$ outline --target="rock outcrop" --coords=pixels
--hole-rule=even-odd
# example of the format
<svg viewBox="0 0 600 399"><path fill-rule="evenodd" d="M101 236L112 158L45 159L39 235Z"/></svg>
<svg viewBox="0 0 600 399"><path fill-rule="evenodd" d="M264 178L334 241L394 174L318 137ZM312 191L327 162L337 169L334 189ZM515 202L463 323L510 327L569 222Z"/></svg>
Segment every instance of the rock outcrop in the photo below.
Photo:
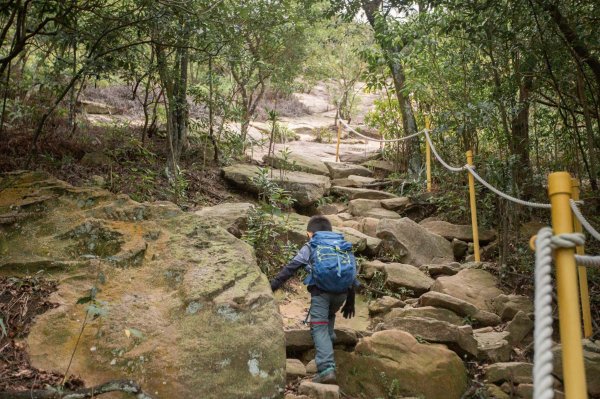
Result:
<svg viewBox="0 0 600 399"><path fill-rule="evenodd" d="M277 169L284 169L305 172L311 174L327 176L330 174L328 169L321 159L293 152L289 153L286 159L280 152L270 156L265 155L263 159L266 164Z"/></svg>
<svg viewBox="0 0 600 399"><path fill-rule="evenodd" d="M416 266L420 266L424 264L446 263L452 262L454 258L451 243L442 237L438 235L431 233L424 228L408 218L404 218L397 220L383 220L378 224L377 231L377 237L382 239L382 250L404 263Z"/></svg>
<svg viewBox="0 0 600 399"><path fill-rule="evenodd" d="M276 183L281 187L290 192L291 196L296 200L296 206L305 207L312 205L328 193L331 185L329 180L326 176L311 174L303 172L287 171L283 173L279 170L273 170L267 177ZM258 176L259 170L257 166L246 164L237 164L222 168L224 178L238 186L252 193L258 194L261 190L253 179Z"/></svg>
<svg viewBox="0 0 600 399"><path fill-rule="evenodd" d="M417 268L411 265L399 263L384 263L380 261L367 261L362 263L363 267L363 271L365 275L369 276L373 275L374 270L378 270L386 274L385 284L389 289L394 290L406 289L411 291L414 295L418 296L429 290L434 281Z"/></svg>
<svg viewBox="0 0 600 399"><path fill-rule="evenodd" d="M454 239L460 240L466 242L472 242L473 240L472 225L456 225L445 221L437 220L426 220L428 221L423 221L419 224L432 233L442 236L451 241ZM482 244L486 244L496 239L496 231L481 229L479 232L479 242Z"/></svg>
<svg viewBox="0 0 600 399"><path fill-rule="evenodd" d="M349 163L339 162L325 162L326 167L328 168L331 179L337 179L344 178L348 177L352 175L360 176L371 177L373 173L368 169L362 166Z"/></svg>
<svg viewBox="0 0 600 399"><path fill-rule="evenodd" d="M437 319L426 317L412 317L408 316L402 317L393 317L391 314L386 317L384 324L379 327L386 330L395 329L407 332L414 336L432 343L439 343L444 344L450 349L454 351L461 356L475 358L479 355L478 348L478 344L474 337L472 328L468 325L461 326Z"/></svg>
<svg viewBox="0 0 600 399"><path fill-rule="evenodd" d="M367 199L374 200L387 199L391 199L396 198L396 195L383 191L375 190L364 188L334 186L331 190L332 193L339 196L345 196L351 200L358 199Z"/></svg>
<svg viewBox="0 0 600 399"><path fill-rule="evenodd" d="M497 287L498 282L496 277L486 271L478 269L464 269L455 275L438 277L430 290L443 293L461 299L474 305L480 309L488 311L493 311L492 299L493 300L503 293Z"/></svg>
<svg viewBox="0 0 600 399"><path fill-rule="evenodd" d="M467 375L465 367L459 357L453 352L441 345L421 344L409 333L396 330L389 330L376 333L360 341L354 353L336 351L336 361L338 365L338 382L345 393L354 397L364 397L373 398L394 396L398 397L409 396L416 396L428 399L459 399L467 388Z"/></svg>
<svg viewBox="0 0 600 399"><path fill-rule="evenodd" d="M98 188L76 188L42 173L12 173L1 175L0 215L10 213L17 215L14 222L0 225L0 273L34 273L43 269L61 284L49 300L59 305L35 319L27 340L32 366L64 373L86 315L86 306L77 304L78 299L89 296L92 286L97 294L91 312L101 316L97 318L88 317L70 371L92 385L112 379L128 378L142 383L144 389L160 397L195 398L251 398L276 396L285 383L285 350L281 319L277 312L268 282L257 266L252 248L212 222L191 213L185 213L172 203L138 203L123 195L118 196Z"/></svg>

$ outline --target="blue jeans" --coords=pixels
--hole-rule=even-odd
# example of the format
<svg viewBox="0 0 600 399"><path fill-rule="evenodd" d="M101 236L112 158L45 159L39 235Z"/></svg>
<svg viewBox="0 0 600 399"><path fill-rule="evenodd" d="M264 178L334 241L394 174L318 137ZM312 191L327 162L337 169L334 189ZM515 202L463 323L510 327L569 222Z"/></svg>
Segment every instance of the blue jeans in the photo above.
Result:
<svg viewBox="0 0 600 399"><path fill-rule="evenodd" d="M342 306L346 299L347 293L339 294L321 293L311 297L310 317L311 333L316 351L315 360L318 372L322 372L326 369L331 367L335 368L333 345L335 338L334 328L336 313Z"/></svg>

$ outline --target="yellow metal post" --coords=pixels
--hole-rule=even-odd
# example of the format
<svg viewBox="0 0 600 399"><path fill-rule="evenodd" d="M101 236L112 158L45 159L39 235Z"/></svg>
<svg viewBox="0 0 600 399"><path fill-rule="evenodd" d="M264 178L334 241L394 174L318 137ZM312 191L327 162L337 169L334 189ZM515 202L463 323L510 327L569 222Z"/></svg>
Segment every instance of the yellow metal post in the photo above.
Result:
<svg viewBox="0 0 600 399"><path fill-rule="evenodd" d="M477 219L476 198L475 191L474 178L472 174L468 172L470 198L471 218L472 222L472 226L474 249L474 253L475 261L480 262L480 250L479 243L478 224ZM471 150L466 152L467 162L468 165L473 165L473 154Z"/></svg>
<svg viewBox="0 0 600 399"><path fill-rule="evenodd" d="M430 141L426 140L426 165L427 187L427 192L431 192L432 190L432 186L431 165L431 151L430 147L429 142ZM425 127L428 131L430 128L430 120L428 116L426 116L425 123Z"/></svg>
<svg viewBox="0 0 600 399"><path fill-rule="evenodd" d="M573 248L557 248L555 252L556 273L560 334L562 346L562 358L565 392L566 399L587 399L587 391L581 337L581 324L578 289L577 272ZM551 212L553 231L555 235L573 232L573 219L569 201L571 197L572 187L571 176L566 172L557 172L549 175L548 186L549 195L552 207Z"/></svg>
<svg viewBox="0 0 600 399"><path fill-rule="evenodd" d="M587 338L591 337L593 332L592 329L592 324L590 302L587 275L587 270L585 266L578 266L579 287L581 302L583 325L583 336ZM580 188L578 179L572 178L572 191L571 198L577 202L580 198ZM577 218L573 216L574 227L574 231L579 233L583 232L581 224ZM576 246L576 253L579 255L584 255L584 246Z"/></svg>
<svg viewBox="0 0 600 399"><path fill-rule="evenodd" d="M338 162L340 161L339 150L340 152L341 133L341 127L342 129L341 121L338 121L337 132L337 136L336 155L336 162Z"/></svg>

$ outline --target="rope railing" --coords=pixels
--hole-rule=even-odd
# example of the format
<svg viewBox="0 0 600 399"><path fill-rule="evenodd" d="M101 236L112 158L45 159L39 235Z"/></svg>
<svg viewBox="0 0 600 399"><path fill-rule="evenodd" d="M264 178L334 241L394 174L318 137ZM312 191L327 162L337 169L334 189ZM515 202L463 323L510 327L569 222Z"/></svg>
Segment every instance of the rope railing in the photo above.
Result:
<svg viewBox="0 0 600 399"><path fill-rule="evenodd" d="M550 209L552 205L548 204L538 203L522 200L505 193L496 188L476 173L473 167L467 164L460 167L455 167L448 164L439 154L431 139L428 128L414 134L397 139L382 140L373 138L363 135L352 128L340 118L340 123L353 133L368 140L378 142L399 142L404 141L422 134L424 134L432 152L438 161L447 169L452 172L461 172L466 170L474 176L480 183L499 196L520 205L538 208Z"/></svg>
<svg viewBox="0 0 600 399"><path fill-rule="evenodd" d="M596 267L600 268L600 256L579 255L575 255L575 258L576 262L579 266L592 267Z"/></svg>
<svg viewBox="0 0 600 399"><path fill-rule="evenodd" d="M426 129L412 135L397 139L387 140L374 139L361 134L344 122L340 121L349 131L367 140L383 143L401 142L424 133L427 145L428 189L430 185L430 151L443 167L452 172L468 171L474 242L478 240L474 179L500 197L517 204L533 208L552 209L552 228L546 227L539 231L535 241L535 296L534 359L533 374L535 399L552 399L554 395L553 356L553 303L552 262L554 257L557 264L556 276L561 341L563 345L563 365L565 393L567 397L578 398L587 398L587 393L581 341L581 311L583 315L585 338L592 335L591 316L589 306L589 296L585 267L600 267L600 256L583 255L585 239L582 228L600 242L600 234L583 215L578 206L583 203L579 199L579 184L566 172L551 173L548 180L548 189L551 203L540 203L523 200L512 196L496 188L477 173L473 165L471 151L467 151L467 164L459 167L450 165L441 157L431 139L428 121L426 119ZM582 302L580 309L578 299L579 295L573 295L579 289Z"/></svg>
<svg viewBox="0 0 600 399"><path fill-rule="evenodd" d="M583 215L579 208L578 209L577 202L571 198L570 205L573 213L582 225L594 239L600 241L600 234L590 223Z"/></svg>
<svg viewBox="0 0 600 399"><path fill-rule="evenodd" d="M459 167L454 167L445 162L441 157L437 151L433 143L429 134L429 131L425 130L424 133L427 141L429 145L432 152L438 161L447 169L452 172L460 172L464 170L465 170L465 166Z"/></svg>
<svg viewBox="0 0 600 399"><path fill-rule="evenodd" d="M418 132L401 138L395 139L378 139L366 136L362 134L350 126L345 122L341 119L338 121L350 132L356 135L369 141L377 142L382 143L393 143L405 141L418 136L424 133L424 129Z"/></svg>
<svg viewBox="0 0 600 399"><path fill-rule="evenodd" d="M536 244L535 271L535 286L534 309L535 318L534 335L534 360L533 371L534 399L552 399L554 395L554 379L552 375L553 370L552 337L553 333L552 280L551 274L552 254L551 240L553 235L552 229L547 227L542 229L537 233Z"/></svg>

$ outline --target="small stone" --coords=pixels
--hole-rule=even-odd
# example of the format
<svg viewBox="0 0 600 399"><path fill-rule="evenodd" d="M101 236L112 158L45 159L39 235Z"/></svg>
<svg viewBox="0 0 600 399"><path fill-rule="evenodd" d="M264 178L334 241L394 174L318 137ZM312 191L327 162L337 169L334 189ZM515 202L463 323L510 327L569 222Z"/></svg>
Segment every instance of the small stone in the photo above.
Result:
<svg viewBox="0 0 600 399"><path fill-rule="evenodd" d="M488 366L485 370L485 380L491 383L498 384L507 381L520 384L523 383L532 383L533 379L532 374L533 365L531 363L519 362L500 362Z"/></svg>
<svg viewBox="0 0 600 399"><path fill-rule="evenodd" d="M422 265L421 268L427 270L429 274L433 279L441 275L451 276L456 274L462 269L461 265L457 262L452 262L450 263L436 264L432 264Z"/></svg>
<svg viewBox="0 0 600 399"><path fill-rule="evenodd" d="M501 388L493 384L486 384L485 386L485 390L488 398L501 399L510 399L510 396L504 392Z"/></svg>
<svg viewBox="0 0 600 399"><path fill-rule="evenodd" d="M512 321L508 323L506 330L509 332L508 340L510 344L514 346L519 344L529 333L531 333L534 327L534 323L523 311L519 311L514 317Z"/></svg>
<svg viewBox="0 0 600 399"><path fill-rule="evenodd" d="M290 382L302 377L306 376L307 372L305 366L300 360L296 359L286 359L286 378L288 382Z"/></svg>
<svg viewBox="0 0 600 399"><path fill-rule="evenodd" d="M502 294L491 300L491 304L494 311L501 317L503 321L507 321L512 320L519 311L523 311L526 315L533 312L533 301L529 297L518 295L508 295Z"/></svg>
<svg viewBox="0 0 600 399"><path fill-rule="evenodd" d="M326 204L322 205L317 208L317 212L322 215L334 215L338 213L338 210L336 206L332 204Z"/></svg>
<svg viewBox="0 0 600 399"><path fill-rule="evenodd" d="M346 178L352 175L359 176L364 176L368 177L372 176L372 172L368 169L363 166L340 162L325 162L325 164L329 170L329 174L332 179Z"/></svg>
<svg viewBox="0 0 600 399"><path fill-rule="evenodd" d="M468 249L468 243L464 241L454 238L452 241L452 247L454 255L455 260L460 260L466 256Z"/></svg>
<svg viewBox="0 0 600 399"><path fill-rule="evenodd" d="M306 370L307 374L316 374L317 372L317 368L315 359L312 359L306 366Z"/></svg>
<svg viewBox="0 0 600 399"><path fill-rule="evenodd" d="M447 294L440 293L440 292L431 291L422 295L419 299L420 306L430 306L439 307L451 310L460 316L469 317L477 324L485 326L496 326L501 322L500 318L495 314L479 309L471 303Z"/></svg>
<svg viewBox="0 0 600 399"><path fill-rule="evenodd" d="M393 308L397 308L402 307L406 304L402 300L389 296L384 296L373 301L368 305L369 315L372 317L377 315L381 315L389 312Z"/></svg>
<svg viewBox="0 0 600 399"><path fill-rule="evenodd" d="M509 361L512 350L511 346L507 340L509 333L504 331L502 332L491 331L491 332L480 333L476 331L473 335L477 343L477 348L479 351L479 358L483 360L489 360L493 362L505 362Z"/></svg>
<svg viewBox="0 0 600 399"><path fill-rule="evenodd" d="M340 399L340 388L336 385L322 384L305 381L303 381L298 388L298 392L302 395L306 395L312 398L317 399Z"/></svg>
<svg viewBox="0 0 600 399"><path fill-rule="evenodd" d="M110 363L110 365L114 366L115 364L116 366L116 360L117 359L113 358Z"/></svg>
<svg viewBox="0 0 600 399"><path fill-rule="evenodd" d="M529 399L533 398L533 392L534 388L533 384L519 384L516 389L516 393L517 397L525 399Z"/></svg>
<svg viewBox="0 0 600 399"><path fill-rule="evenodd" d="M344 221L348 221L353 220L353 215L349 213L345 212L341 213L340 212L337 216Z"/></svg>

